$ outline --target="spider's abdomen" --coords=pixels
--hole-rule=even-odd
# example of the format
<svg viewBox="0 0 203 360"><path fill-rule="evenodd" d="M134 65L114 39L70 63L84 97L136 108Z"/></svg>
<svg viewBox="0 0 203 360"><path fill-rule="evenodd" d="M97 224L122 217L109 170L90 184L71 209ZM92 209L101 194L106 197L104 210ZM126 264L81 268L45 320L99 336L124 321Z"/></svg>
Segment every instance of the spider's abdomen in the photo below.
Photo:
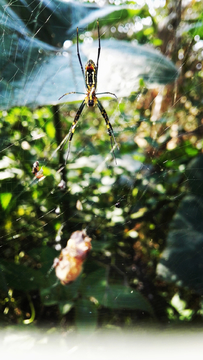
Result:
<svg viewBox="0 0 203 360"><path fill-rule="evenodd" d="M85 102L88 107L94 107L97 103L97 98L95 92L95 88L93 85L92 87L87 89L87 95L85 99Z"/></svg>
<svg viewBox="0 0 203 360"><path fill-rule="evenodd" d="M91 60L89 60L86 65L85 68L85 82L88 90L89 89L93 87L96 89L97 81L97 70L95 65L93 61Z"/></svg>

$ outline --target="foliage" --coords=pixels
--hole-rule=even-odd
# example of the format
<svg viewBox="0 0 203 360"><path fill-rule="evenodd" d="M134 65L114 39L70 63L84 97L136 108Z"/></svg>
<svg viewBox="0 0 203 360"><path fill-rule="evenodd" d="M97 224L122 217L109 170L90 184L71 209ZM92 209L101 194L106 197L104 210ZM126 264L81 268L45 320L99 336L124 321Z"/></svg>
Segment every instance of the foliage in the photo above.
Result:
<svg viewBox="0 0 203 360"><path fill-rule="evenodd" d="M203 255L202 249L203 245L203 235L202 218L203 214L202 193L202 168L203 158L202 155L194 158L189 164L186 170L186 173L189 180L189 186L191 193L183 198L175 215L171 223L166 245L162 258L158 267L158 274L168 281L177 282L178 285L186 286L195 290L197 293L202 294L203 290L202 285L203 282L201 268L202 267Z"/></svg>
<svg viewBox="0 0 203 360"><path fill-rule="evenodd" d="M35 320L36 324L47 322L72 326L82 329L88 324L92 329L111 325L132 326L139 320L164 322L202 319L202 276L201 272L202 256L202 226L201 222L202 206L202 101L202 50L199 43L202 27L198 25L202 20L199 2L193 3L193 21L190 27L189 6L181 10L182 23L177 13L175 22L172 15L177 9L172 7L170 17L167 8L157 9L154 16L150 15L146 5L136 13L121 11L123 17L113 12L105 14L104 24L100 21L101 33L105 32L106 45L113 33L119 42L138 39L140 43L151 43L159 46L163 53L175 61L177 68L182 67L182 72L174 84L160 88L155 85L153 90L147 89L144 79L139 80L139 90L119 99L119 104L113 99L105 98L101 100L111 120L120 149L116 151L117 167L112 159L109 141L101 115L96 111L85 110L76 130L72 143L70 160L64 169L63 158L66 149L55 151L70 127L78 107L78 103L41 107L34 110L24 106L11 108L5 107L1 112L1 139L0 182L1 256L0 263L1 321L5 323L28 323ZM66 287L60 284L51 270L54 259L65 246L72 231L85 229L92 240L93 249L85 263L83 272L77 280ZM37 160L43 169L44 179L36 179L32 173L32 165ZM10 94L12 83L2 81L2 89ZM131 24L145 24L148 17L149 25L136 30ZM158 58L170 70L171 63L163 57ZM74 82L71 71L63 82ZM67 16L67 22L74 27L73 35L78 22L73 19L70 23ZM49 96L45 94L44 104L51 104ZM33 42L42 41L42 32L39 37L33 37ZM57 11L50 28L57 24ZM8 95L6 103L14 104ZM48 13L40 21L44 24ZM19 99L18 94L14 92L14 99ZM44 11L54 11L46 6ZM31 21L30 34L34 32ZM57 43L51 44L46 45L56 47ZM169 77L176 76L175 70ZM88 15L95 14L88 9ZM61 96L64 91L59 87Z"/></svg>
<svg viewBox="0 0 203 360"><path fill-rule="evenodd" d="M81 31L90 21L90 16L93 23L101 16L105 16L108 24L108 15L112 12L120 18L120 12L127 17L134 14L138 15L138 11L132 10L129 15L125 6L120 7L110 6L100 9L96 6L91 7L84 4L83 6L73 2L66 4L62 1L51 0L48 5L40 1L27 2L28 7L21 0L0 9L1 26L0 31L2 41L1 46L2 80L0 84L1 97L0 109L5 110L15 106L28 106L34 108L41 106L60 103L58 99L65 93L83 91L83 82L81 70L76 55L77 51L76 44L72 45L73 31L76 36L75 16L80 19L77 24ZM117 93L117 96L126 96L137 89L141 77L150 84L155 82L163 84L174 80L177 75L177 70L173 64L157 51L122 41L109 39L102 42L103 59L108 58L108 68L110 72L106 70L106 64L101 58L100 65L102 76L100 80L100 88L110 92ZM82 60L85 64L93 51L97 54L98 40L89 47L82 46L80 51ZM65 19L61 14L64 10L64 5L68 15L73 14ZM108 88L110 74L118 81L111 82L110 88ZM78 94L72 94L70 101L78 99ZM128 84L124 88L120 87L121 82ZM126 70L126 55L128 59L128 67ZM118 59L115 67L114 58ZM48 24L44 19L49 19ZM33 17L37 18L33 23ZM119 68L123 68L122 73Z"/></svg>

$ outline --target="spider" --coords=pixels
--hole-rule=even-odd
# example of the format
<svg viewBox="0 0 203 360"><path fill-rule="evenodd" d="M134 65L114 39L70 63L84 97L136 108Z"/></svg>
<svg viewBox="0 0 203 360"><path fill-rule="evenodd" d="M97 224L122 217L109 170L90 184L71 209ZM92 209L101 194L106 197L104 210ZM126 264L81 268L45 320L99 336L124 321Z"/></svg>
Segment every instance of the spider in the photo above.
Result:
<svg viewBox="0 0 203 360"><path fill-rule="evenodd" d="M115 162L116 164L116 160L114 151L114 147L119 148L115 138L112 126L110 122L106 111L101 103L97 97L97 95L107 94L111 94L117 98L116 95L110 92L96 93L97 83L97 79L99 60L101 48L100 41L99 23L97 20L98 36L98 50L97 61L96 65L92 60L88 60L85 66L85 71L84 71L80 55L79 48L78 31L77 27L77 54L83 76L85 83L86 89L86 93L76 92L71 92L63 94L59 99L60 100L65 96L71 94L81 94L86 95L85 99L82 102L76 114L68 134L65 137L57 149L63 147L69 141L67 154L65 160L65 164L69 156L70 150L70 146L76 126L83 110L85 106L85 104L89 107L93 107L97 106L99 109L106 123L107 130L110 137L111 147ZM112 145L114 140L114 146Z"/></svg>

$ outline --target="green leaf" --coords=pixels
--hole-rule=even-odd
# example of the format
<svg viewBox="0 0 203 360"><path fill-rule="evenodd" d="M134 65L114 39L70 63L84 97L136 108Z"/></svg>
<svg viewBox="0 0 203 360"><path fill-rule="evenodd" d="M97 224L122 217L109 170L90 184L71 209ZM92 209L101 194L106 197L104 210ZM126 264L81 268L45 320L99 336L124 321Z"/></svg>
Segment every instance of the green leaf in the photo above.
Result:
<svg viewBox="0 0 203 360"><path fill-rule="evenodd" d="M157 267L157 274L166 281L171 282L175 282L177 285L187 287L194 290L200 294L203 294L203 274L202 270L203 258L203 194L202 186L203 172L203 157L202 155L191 161L186 170L186 174L189 180L189 184L192 194L185 196L181 202L177 211L175 214L170 226L170 230L167 239L166 247L163 252L162 257Z"/></svg>
<svg viewBox="0 0 203 360"><path fill-rule="evenodd" d="M58 305L61 312L64 302L68 304L72 304L73 300L78 296L78 291L80 283L80 276L77 280L66 286L62 285L58 282L56 278L55 273L53 273L53 281L51 286L40 288L40 293L43 304L47 306L59 304ZM47 282L49 285L49 280L47 277Z"/></svg>
<svg viewBox="0 0 203 360"><path fill-rule="evenodd" d="M203 197L203 188L202 184L203 174L203 156L201 155L199 156L198 156L192 160L190 162L186 169L186 174L189 184L190 189L192 193L192 194Z"/></svg>
<svg viewBox="0 0 203 360"><path fill-rule="evenodd" d="M42 302L45 306L50 306L58 304L60 299L60 293L59 286L60 286L59 284L56 286L52 285L52 286L44 288L43 287L40 291L40 294Z"/></svg>
<svg viewBox="0 0 203 360"><path fill-rule="evenodd" d="M199 22L198 20L196 23L195 23L184 28L183 31L184 32L188 33L192 38L193 40L195 36L198 35L199 35L201 39L203 36L203 22L201 17Z"/></svg>
<svg viewBox="0 0 203 360"><path fill-rule="evenodd" d="M74 304L73 302L69 301L70 302L63 300L65 301L60 301L58 305L59 305L59 310L62 315L64 315L68 313L72 308Z"/></svg>
<svg viewBox="0 0 203 360"><path fill-rule="evenodd" d="M130 8L129 5L117 6L105 6L101 7L96 5L87 4L79 2L66 2L59 0L49 0L49 2L43 2L39 0L32 2L25 0L16 0L16 3L9 3L9 11L11 8L15 15L19 16L27 27L30 32L34 33L38 40L45 42L53 46L61 47L65 40L74 38L76 34L77 25L81 32L86 29L91 30L95 25L95 21L101 17L104 25L114 24L132 17L135 16L145 17L150 16L149 11L144 11L141 9L135 9L133 5ZM4 0L5 8L7 2ZM112 14L116 13L116 17Z"/></svg>
<svg viewBox="0 0 203 360"><path fill-rule="evenodd" d="M84 83L77 55L76 43L67 49L58 48L57 40L50 43L49 39L56 35L58 39L71 40L71 36L67 37L67 29L76 36L76 28L81 19L85 25L96 20L100 15L104 16L117 10L115 6L108 6L98 10L85 7L77 15L77 22L72 15L73 28L67 18L64 25L64 16L60 16L58 2L51 0L45 10L42 2L32 5L41 10L36 13L42 15L47 19L47 12L55 13L53 9L57 11L56 22L50 22L47 27L43 17L36 26L30 25L30 14L32 16L32 8L25 9L26 2L23 2L22 9L18 10L16 5L12 8L4 1L5 7L0 10L1 25L0 32L3 39L0 45L1 73L2 81L0 82L1 100L0 108L4 110L16 106L25 106L34 107L59 103L58 99L66 92L84 91ZM131 92L139 88L139 79L143 78L147 84L165 84L175 80L178 74L177 70L171 62L157 51L143 46L133 45L124 41L112 40L102 40L101 45L102 49L99 67L99 91L114 92L118 97L129 96ZM84 65L93 53L97 58L98 40L89 45L81 44L80 51L82 61ZM73 3L66 3L59 1L63 13L76 14L78 7ZM71 94L63 101L73 101L81 99L81 95ZM26 27L26 17L30 28Z"/></svg>
<svg viewBox="0 0 203 360"><path fill-rule="evenodd" d="M160 46L164 43L163 42L161 39L157 38L153 40L153 45L156 47Z"/></svg>
<svg viewBox="0 0 203 360"><path fill-rule="evenodd" d="M39 270L37 270L21 265L6 261L7 260L0 259L0 268L2 272L2 276L3 276L6 282L7 287L12 289L25 291L25 292L38 289L39 287L43 286L45 280L42 274Z"/></svg>
<svg viewBox="0 0 203 360"><path fill-rule="evenodd" d="M97 325L97 316L98 318L97 309L95 305L95 304L86 299L80 299L76 302L75 313L75 319L76 325L79 331L85 331L89 330L91 331L95 329Z"/></svg>
<svg viewBox="0 0 203 360"><path fill-rule="evenodd" d="M110 246L110 242L108 241L94 241L93 239L92 243L92 247L93 251L97 252L101 252L102 251Z"/></svg>
<svg viewBox="0 0 203 360"><path fill-rule="evenodd" d="M5 210L8 206L12 197L12 193L4 193L0 194L0 201L3 209Z"/></svg>
<svg viewBox="0 0 203 360"><path fill-rule="evenodd" d="M151 314L153 314L152 308L149 302L136 290L126 286L122 285L107 284L106 273L106 269L100 269L88 275L82 284L82 290L83 296L95 298L100 304L106 307L114 309L135 309L145 311Z"/></svg>
<svg viewBox="0 0 203 360"><path fill-rule="evenodd" d="M40 271L44 273L44 275L48 275L47 274L50 270L53 264L54 260L54 259L58 254L58 252L54 249L50 247L46 246L41 246L43 247L33 248L28 252L29 256L33 257L37 262L41 263L41 267Z"/></svg>
<svg viewBox="0 0 203 360"><path fill-rule="evenodd" d="M91 273L82 281L81 286L81 291L83 295L84 296L89 297L87 298L93 297L100 303L102 303L102 301L107 284L106 275L106 269L102 268L101 269L94 271Z"/></svg>
<svg viewBox="0 0 203 360"><path fill-rule="evenodd" d="M144 35L147 36L148 36L154 33L154 28L153 27L149 27L143 31Z"/></svg>
<svg viewBox="0 0 203 360"><path fill-rule="evenodd" d="M49 121L50 122L46 123L46 126L45 126L47 134L50 138L55 138L55 132L56 132L55 128L53 124L53 122Z"/></svg>
<svg viewBox="0 0 203 360"><path fill-rule="evenodd" d="M136 290L126 286L120 285L109 285L106 290L105 296L103 297L102 304L107 307L114 309L131 309L145 311L153 315L153 311L151 306L149 302L137 291Z"/></svg>
<svg viewBox="0 0 203 360"><path fill-rule="evenodd" d="M160 148L159 147L159 145L156 140L150 137L151 136L146 136L145 138L149 144L151 146L155 148L156 149Z"/></svg>

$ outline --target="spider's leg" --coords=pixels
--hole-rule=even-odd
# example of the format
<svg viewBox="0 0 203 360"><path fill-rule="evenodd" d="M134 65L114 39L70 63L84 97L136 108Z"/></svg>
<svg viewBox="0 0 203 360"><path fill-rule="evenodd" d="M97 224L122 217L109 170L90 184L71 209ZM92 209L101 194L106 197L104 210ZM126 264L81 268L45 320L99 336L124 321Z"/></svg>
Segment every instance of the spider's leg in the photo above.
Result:
<svg viewBox="0 0 203 360"><path fill-rule="evenodd" d="M70 151L70 147L73 136L73 135L75 131L76 126L82 112L85 105L85 101L84 99L80 106L76 114L73 122L70 129L68 135L64 138L63 142L64 140L63 144L61 143L63 146L62 148L64 147L67 142L68 141L69 141L67 154L66 155L65 159L65 163L67 162L69 155Z"/></svg>
<svg viewBox="0 0 203 360"><path fill-rule="evenodd" d="M65 163L66 163L69 156L70 150L70 145L73 135L75 131L75 128L82 112L85 105L85 101L84 99L80 106L75 116L74 120L68 133L64 138L60 144L57 148L52 155L52 158L56 152L60 149L61 151L66 144L69 140L68 150L65 159Z"/></svg>
<svg viewBox="0 0 203 360"><path fill-rule="evenodd" d="M85 79L84 71L83 67L79 51L79 46L78 31L78 26L77 29L77 54L81 68L81 70L83 75L84 81Z"/></svg>
<svg viewBox="0 0 203 360"><path fill-rule="evenodd" d="M85 93L79 92L70 92L63 94L58 100L62 99L64 96L71 94L81 94L85 95Z"/></svg>
<svg viewBox="0 0 203 360"><path fill-rule="evenodd" d="M112 95L118 100L118 96L117 98L116 94L109 92L104 92L100 93L97 93L97 95L109 94Z"/></svg>
<svg viewBox="0 0 203 360"><path fill-rule="evenodd" d="M115 145L118 149L119 149L118 145L115 138L112 126L110 122L107 114L103 106L99 100L97 98L97 105L102 115L105 120L108 133L110 137L112 151L114 158L116 164L117 164L116 161L114 150ZM114 142L114 144L115 144L113 147L112 137Z"/></svg>
<svg viewBox="0 0 203 360"><path fill-rule="evenodd" d="M97 20L98 34L98 51L97 62L96 66L97 68L97 72L98 70L99 60L101 47L100 42L100 38L99 25L99 21Z"/></svg>

